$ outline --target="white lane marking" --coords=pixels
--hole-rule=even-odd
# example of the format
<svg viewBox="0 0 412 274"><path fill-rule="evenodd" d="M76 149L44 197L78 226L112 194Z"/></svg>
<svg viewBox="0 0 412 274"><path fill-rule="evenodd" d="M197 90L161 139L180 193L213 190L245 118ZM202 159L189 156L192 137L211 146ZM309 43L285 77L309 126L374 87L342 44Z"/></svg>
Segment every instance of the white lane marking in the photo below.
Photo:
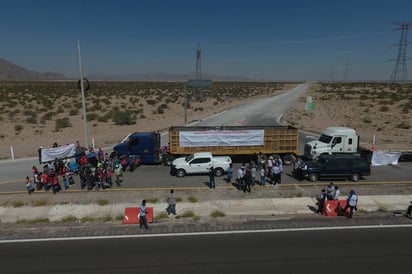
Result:
<svg viewBox="0 0 412 274"><path fill-rule="evenodd" d="M322 227L306 228L292 228L278 229L256 230L246 230L224 231L202 232L176 233L150 234L124 235L116 235L76 237L54 238L27 239L5 240L1 240L0 244L11 243L43 242L60 241L94 240L117 239L139 238L162 237L178 237L193 236L216 235L244 234L257 233L267 233L290 232L315 231L338 230L348 230L371 229L396 228L412 228L412 224L392 225L385 225L381 224L379 225L351 226Z"/></svg>

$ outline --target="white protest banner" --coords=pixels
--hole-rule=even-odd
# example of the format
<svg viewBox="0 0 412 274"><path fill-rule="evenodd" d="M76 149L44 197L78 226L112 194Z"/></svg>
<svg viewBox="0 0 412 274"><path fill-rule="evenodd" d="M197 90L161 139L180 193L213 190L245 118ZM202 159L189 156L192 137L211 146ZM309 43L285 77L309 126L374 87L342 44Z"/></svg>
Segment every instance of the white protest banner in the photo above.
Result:
<svg viewBox="0 0 412 274"><path fill-rule="evenodd" d="M259 146L264 144L264 130L210 130L206 131L179 131L179 145L182 147L195 147L202 146L200 147L223 146Z"/></svg>

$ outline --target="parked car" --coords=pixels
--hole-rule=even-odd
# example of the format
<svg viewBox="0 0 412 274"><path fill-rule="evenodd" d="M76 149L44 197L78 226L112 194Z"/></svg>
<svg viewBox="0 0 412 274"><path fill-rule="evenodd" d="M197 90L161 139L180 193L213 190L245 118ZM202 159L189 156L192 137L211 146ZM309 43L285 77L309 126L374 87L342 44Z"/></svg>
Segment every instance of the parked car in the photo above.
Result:
<svg viewBox="0 0 412 274"><path fill-rule="evenodd" d="M171 174L181 178L187 174L203 174L208 173L211 167L213 166L216 176L222 176L228 168L232 161L229 156L214 156L209 152L199 152L188 156L175 159L172 163L171 168Z"/></svg>
<svg viewBox="0 0 412 274"><path fill-rule="evenodd" d="M368 161L363 158L359 156L351 155L320 155L318 159L306 162L307 168L307 179L314 182L315 181L325 179L348 179L356 182L364 176L367 176L371 174L371 169Z"/></svg>

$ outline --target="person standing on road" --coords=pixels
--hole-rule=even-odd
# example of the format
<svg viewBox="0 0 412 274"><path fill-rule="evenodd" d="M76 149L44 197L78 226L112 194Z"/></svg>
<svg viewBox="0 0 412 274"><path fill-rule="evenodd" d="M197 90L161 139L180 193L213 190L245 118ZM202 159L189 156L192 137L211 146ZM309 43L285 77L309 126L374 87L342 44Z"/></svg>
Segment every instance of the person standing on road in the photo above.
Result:
<svg viewBox="0 0 412 274"><path fill-rule="evenodd" d="M233 176L233 165L234 164L230 163L228 168L227 171L227 182L230 183L231 183Z"/></svg>
<svg viewBox="0 0 412 274"><path fill-rule="evenodd" d="M215 189L215 170L213 166L211 166L209 170L209 184L211 189Z"/></svg>
<svg viewBox="0 0 412 274"><path fill-rule="evenodd" d="M253 161L251 164L250 173L251 171L252 183L251 181L252 186L254 186L256 182L256 178L257 170L256 165Z"/></svg>
<svg viewBox="0 0 412 274"><path fill-rule="evenodd" d="M322 214L323 212L324 205L326 198L326 191L327 190L323 189L322 188L320 196L317 198L317 202L318 208L316 213L318 213Z"/></svg>
<svg viewBox="0 0 412 274"><path fill-rule="evenodd" d="M243 192L245 193L246 191L250 193L251 191L252 177L250 169L246 169L246 171L243 180L244 178Z"/></svg>
<svg viewBox="0 0 412 274"><path fill-rule="evenodd" d="M350 212L348 218L352 218L354 209L357 210L358 198L354 190L351 190L349 195L347 199L347 203L343 211L344 212L346 213L346 211L349 207L350 208Z"/></svg>
<svg viewBox="0 0 412 274"><path fill-rule="evenodd" d="M272 177L271 182L272 182L274 186L281 183L281 176L282 172L279 164L277 162L273 165L271 175Z"/></svg>
<svg viewBox="0 0 412 274"><path fill-rule="evenodd" d="M146 204L146 200L143 200L139 208L140 209L139 216L139 220L140 228L142 228L144 226L146 230L150 228L148 228L147 219Z"/></svg>
<svg viewBox="0 0 412 274"><path fill-rule="evenodd" d="M265 186L266 181L265 170L263 166L262 166L260 170L261 184L261 186Z"/></svg>
<svg viewBox="0 0 412 274"><path fill-rule="evenodd" d="M168 208L167 206L166 210L168 214L168 215L173 214L175 217L176 215L176 199L173 188L171 189L167 199L168 201Z"/></svg>
<svg viewBox="0 0 412 274"><path fill-rule="evenodd" d="M28 194L30 194L31 195L35 190L31 183L32 183L32 182L29 176L26 176L25 183L26 188L28 192Z"/></svg>

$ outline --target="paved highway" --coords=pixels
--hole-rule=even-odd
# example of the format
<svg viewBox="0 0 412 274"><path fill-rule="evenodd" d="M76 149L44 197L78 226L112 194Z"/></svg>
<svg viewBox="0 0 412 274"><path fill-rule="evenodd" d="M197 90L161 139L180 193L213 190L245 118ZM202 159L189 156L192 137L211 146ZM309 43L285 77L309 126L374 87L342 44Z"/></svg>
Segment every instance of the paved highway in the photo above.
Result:
<svg viewBox="0 0 412 274"><path fill-rule="evenodd" d="M58 240L0 243L0 255L2 259L2 273L146 273L223 273L227 274L274 273L331 273L335 274L360 273L367 274L412 273L412 245L411 228L402 228L362 229L358 228L338 228L322 230L276 231L240 233L229 232L225 234L193 235L145 235L115 238L90 238Z"/></svg>

